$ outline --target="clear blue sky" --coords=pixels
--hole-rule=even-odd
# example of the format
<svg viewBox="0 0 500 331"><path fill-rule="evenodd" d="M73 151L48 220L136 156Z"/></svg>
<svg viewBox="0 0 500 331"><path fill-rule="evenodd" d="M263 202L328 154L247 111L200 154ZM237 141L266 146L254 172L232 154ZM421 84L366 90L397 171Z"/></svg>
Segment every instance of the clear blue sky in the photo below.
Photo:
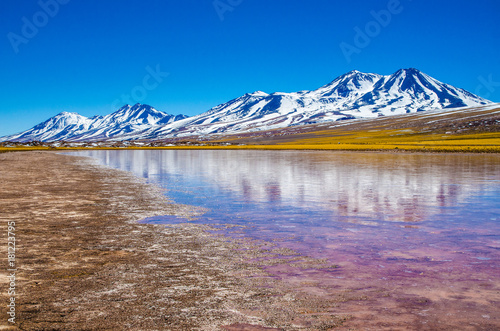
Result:
<svg viewBox="0 0 500 331"><path fill-rule="evenodd" d="M326 0L297 1L289 0L138 0L123 1L103 0L0 0L0 88L2 100L0 111L0 136L22 131L62 111L72 111L87 116L109 114L125 103L122 95L133 95L130 101L149 104L162 111L195 115L245 93L260 90L270 93L278 91L287 92L316 89L352 69L389 75L400 68L415 67L439 80L481 95L493 101L500 102L500 0L455 1L389 0L338 1ZM376 20L373 13L390 12L390 17L382 15ZM357 31L368 32L368 38L357 37ZM345 56L346 44L350 53ZM149 71L160 71L152 76Z"/></svg>

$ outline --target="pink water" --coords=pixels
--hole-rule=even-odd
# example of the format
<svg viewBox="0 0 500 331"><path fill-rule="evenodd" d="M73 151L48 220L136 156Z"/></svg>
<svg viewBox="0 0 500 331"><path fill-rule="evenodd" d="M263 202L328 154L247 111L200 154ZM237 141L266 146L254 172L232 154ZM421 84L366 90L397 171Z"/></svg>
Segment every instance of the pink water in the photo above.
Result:
<svg viewBox="0 0 500 331"><path fill-rule="evenodd" d="M245 227L218 231L237 238L255 238L275 243L311 257L323 258L339 267L302 269L291 263L264 267L275 277L292 284L300 291L327 297L342 297L344 303L331 308L331 312L355 316L347 328L390 329L500 329L500 155L351 153L294 151L170 151L91 151L83 154L97 158L104 164L133 172L167 188L167 195L176 202L205 207L210 211L193 222L213 225L236 224ZM188 220L167 216L144 220L151 223L180 223Z"/></svg>

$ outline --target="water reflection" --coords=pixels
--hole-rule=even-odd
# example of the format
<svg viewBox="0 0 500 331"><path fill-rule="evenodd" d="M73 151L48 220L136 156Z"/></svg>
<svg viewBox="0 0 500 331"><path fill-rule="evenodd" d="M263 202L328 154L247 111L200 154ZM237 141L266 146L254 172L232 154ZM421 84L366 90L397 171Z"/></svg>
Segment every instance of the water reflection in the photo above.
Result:
<svg viewBox="0 0 500 331"><path fill-rule="evenodd" d="M175 202L205 207L210 210L194 222L200 223L245 225L244 229L226 230L226 234L235 237L248 237L267 240L281 239L277 245L314 257L323 258L340 267L333 270L305 269L291 263L263 266L270 274L292 283L299 290L335 296L344 288L354 298L367 298L363 304L355 299L336 308L336 312L350 314L358 312L362 320L380 319L384 323L406 312L410 321L418 315L424 325L448 315L450 320L459 321L467 310L466 319L485 329L493 329L500 324L499 298L500 284L500 155L350 153L303 151L86 151L78 154L95 157L102 163L112 167L130 171L168 189L167 195ZM179 223L187 220L173 217L155 217L144 221L151 223ZM421 302L435 302L425 307ZM374 312L368 319L364 313Z"/></svg>
<svg viewBox="0 0 500 331"><path fill-rule="evenodd" d="M369 153L351 153L268 151L168 151L91 151L85 153L101 160L104 164L133 172L139 176L163 183L171 190L174 185L175 177L183 177L182 181L193 181L216 187L220 190L231 192L231 200L245 203L272 204L317 210L331 211L332 218L354 220L367 218L372 221L417 222L428 219L430 215L450 207L455 207L463 203L471 196L481 195L498 186L500 158L495 155L433 155L423 154L401 155Z"/></svg>

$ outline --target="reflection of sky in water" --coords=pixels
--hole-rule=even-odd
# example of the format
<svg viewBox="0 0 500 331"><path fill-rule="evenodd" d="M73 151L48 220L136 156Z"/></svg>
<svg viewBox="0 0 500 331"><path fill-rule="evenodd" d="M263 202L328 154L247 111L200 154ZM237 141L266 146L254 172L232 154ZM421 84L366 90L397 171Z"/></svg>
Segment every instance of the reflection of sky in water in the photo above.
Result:
<svg viewBox="0 0 500 331"><path fill-rule="evenodd" d="M231 236L248 236L263 239L286 238L284 245L314 256L372 264L388 263L403 256L407 259L436 260L444 261L457 260L467 263L481 264L485 268L498 266L500 243L500 156L490 155L346 153L295 151L166 151L91 151L78 153L99 159L101 163L117 168L130 171L168 189L167 195L175 202L209 208L209 212L192 222L210 224L234 224L250 226L244 231L234 231ZM145 220L151 223L179 223L187 220L165 216Z"/></svg>

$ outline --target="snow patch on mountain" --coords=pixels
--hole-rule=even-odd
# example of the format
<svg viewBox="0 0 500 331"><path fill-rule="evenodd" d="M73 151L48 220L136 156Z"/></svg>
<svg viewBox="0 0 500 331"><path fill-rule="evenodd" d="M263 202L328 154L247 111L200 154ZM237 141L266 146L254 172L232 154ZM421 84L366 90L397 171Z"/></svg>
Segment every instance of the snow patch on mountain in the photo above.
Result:
<svg viewBox="0 0 500 331"><path fill-rule="evenodd" d="M392 75L384 76L377 74L360 72L355 70L339 77L330 83L316 90L291 93L274 93L270 94L260 91L249 93L213 108L205 113L165 126L151 128L137 134L124 136L119 139L157 139L178 136L204 135L215 133L229 133L272 129L295 125L309 124L359 118L370 118L437 109L448 109L462 107L482 106L491 102L464 90L438 81L416 69L400 69Z"/></svg>
<svg viewBox="0 0 500 331"><path fill-rule="evenodd" d="M270 94L260 91L247 94L219 105L197 116L189 117L182 115L173 116L159 111L148 105L126 105L110 115L89 118L73 113L61 113L25 132L1 138L0 141L30 141L34 140L47 141L61 140L74 141L107 140L154 140L172 137L258 131L297 125L311 124L361 118L371 118L432 110L482 106L493 103L464 90L441 82L414 68L399 70L391 75L384 76L372 73L363 73L355 70L338 77L330 83L315 90L290 93L277 92Z"/></svg>
<svg viewBox="0 0 500 331"><path fill-rule="evenodd" d="M114 113L104 116L96 116L89 118L75 113L63 112L32 128L24 132L0 138L0 141L12 141L16 142L39 141L47 142L50 141L61 141L104 140L118 136L143 131L154 126L166 125L188 117L184 115L170 115L154 108L148 105L137 104L132 106L128 105L123 106Z"/></svg>

